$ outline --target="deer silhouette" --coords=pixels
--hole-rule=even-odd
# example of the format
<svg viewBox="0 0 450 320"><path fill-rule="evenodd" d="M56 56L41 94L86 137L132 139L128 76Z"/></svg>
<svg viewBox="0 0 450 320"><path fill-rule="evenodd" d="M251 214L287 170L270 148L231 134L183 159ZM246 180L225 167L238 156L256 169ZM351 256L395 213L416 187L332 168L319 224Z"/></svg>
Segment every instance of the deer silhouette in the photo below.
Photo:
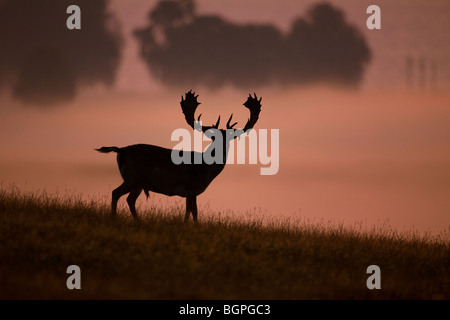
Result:
<svg viewBox="0 0 450 320"><path fill-rule="evenodd" d="M237 123L231 124L232 113L226 125L226 129L218 129L220 121L220 114L216 123L211 126L202 126L200 121L201 113L195 121L195 112L200 102L196 101L198 97L190 89L181 100L181 107L187 123L195 130L200 130L214 142L216 133L220 132L222 136L222 161L207 164L204 160L203 154L207 153L214 156L217 149L207 150L214 147L212 142L204 152L176 150L176 152L185 153L192 161L188 163L175 164L171 157L173 150L152 145L142 144L132 145L120 148L116 147L104 147L95 150L104 153L116 152L118 166L124 182L112 192L111 215L116 215L118 199L128 193L127 202L134 219L138 220L135 203L142 191L149 197L149 191L170 196L175 195L186 198L186 209L184 222L188 221L191 213L195 222L197 222L197 196L204 192L211 182L221 173L225 166L230 142L245 132L253 128L258 120L261 109L261 100L254 93L254 98L250 95L243 105L250 110L250 116L243 130L233 128ZM200 163L195 163L194 159L202 159Z"/></svg>

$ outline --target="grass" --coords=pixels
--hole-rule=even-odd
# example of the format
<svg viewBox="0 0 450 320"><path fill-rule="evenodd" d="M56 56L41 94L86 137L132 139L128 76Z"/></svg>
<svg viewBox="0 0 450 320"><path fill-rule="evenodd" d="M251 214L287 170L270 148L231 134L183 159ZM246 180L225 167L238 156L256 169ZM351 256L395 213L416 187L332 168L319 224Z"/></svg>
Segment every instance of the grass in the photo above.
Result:
<svg viewBox="0 0 450 320"><path fill-rule="evenodd" d="M450 299L449 264L450 260L449 243L446 237L424 237L414 233L398 233L387 228L365 231L337 226L312 225L305 223L297 225L275 222L263 225L257 221L252 222L227 219L200 218L199 224L183 224L180 209L150 209L140 223L135 223L125 211L114 219L110 217L108 205L75 197L52 195L41 193L22 194L19 190L0 188L0 299L446 299ZM66 288L67 267L74 264L81 268L81 290L70 290ZM381 270L381 290L369 290L366 286L367 275L366 270L369 265L378 265Z"/></svg>

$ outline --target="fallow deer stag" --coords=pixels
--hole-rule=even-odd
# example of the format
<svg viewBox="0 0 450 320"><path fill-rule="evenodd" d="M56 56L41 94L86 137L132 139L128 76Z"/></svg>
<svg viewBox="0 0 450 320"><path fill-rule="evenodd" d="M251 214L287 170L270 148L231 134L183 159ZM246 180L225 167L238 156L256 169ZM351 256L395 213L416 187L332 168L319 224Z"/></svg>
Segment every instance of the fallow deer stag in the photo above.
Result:
<svg viewBox="0 0 450 320"><path fill-rule="evenodd" d="M149 197L149 191L170 196L176 195L186 198L186 204L185 223L189 218L191 212L195 223L197 219L197 196L204 192L209 185L221 172L225 167L229 146L229 142L244 133L253 128L258 119L261 108L261 97L258 101L256 94L249 96L244 106L250 110L250 117L243 129L232 129L237 123L231 124L232 114L227 123L226 130L218 129L220 121L220 115L215 125L209 126L200 126L201 113L195 121L194 115L199 103L192 90L185 94L185 98L181 97L181 107L187 123L194 129L200 130L214 141L214 133L221 132L223 145L223 159L217 163L208 164L203 160L203 153L215 154L215 150L209 150L213 143L199 156L196 151L178 151L182 153L187 152L191 160L202 158L201 163L196 164L193 160L189 163L175 164L172 160L172 150L153 145L139 144L123 147L104 147L95 150L104 153L116 152L118 166L124 182L112 192L112 215L116 215L118 199L128 193L127 202L134 219L138 220L135 203L142 191Z"/></svg>

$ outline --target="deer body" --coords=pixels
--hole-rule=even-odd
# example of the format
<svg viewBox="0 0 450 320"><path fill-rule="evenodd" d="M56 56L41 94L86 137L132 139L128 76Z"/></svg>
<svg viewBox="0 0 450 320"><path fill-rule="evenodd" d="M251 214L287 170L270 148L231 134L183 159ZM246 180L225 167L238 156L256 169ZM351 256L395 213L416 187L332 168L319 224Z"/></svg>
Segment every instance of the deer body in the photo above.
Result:
<svg viewBox="0 0 450 320"><path fill-rule="evenodd" d="M188 153L191 160L190 164L185 163L175 164L171 157L173 150L153 145L141 144L132 145L120 148L116 147L104 147L95 150L104 153L116 152L118 166L124 182L112 192L112 214L115 215L117 210L117 203L120 197L128 193L127 202L134 218L138 220L135 203L142 191L149 197L149 191L170 196L178 196L186 198L186 205L185 222L189 219L190 212L192 213L194 221L197 221L197 208L196 197L205 191L209 185L223 170L226 162L230 139L226 139L227 131L217 129L220 120L219 116L219 121L211 127L201 127L202 131L208 136L209 130L219 130L223 137L223 162L208 164L204 162L196 164L193 160L198 157L194 151L178 151ZM193 116L195 109L199 104L193 94L189 92L181 102L188 124L194 128L194 121ZM231 129L235 124L230 126L231 117L227 124L227 129ZM253 118L256 119L251 108ZM252 101L257 101L255 97ZM211 144L208 148L213 148ZM258 115L260 109L259 103Z"/></svg>
<svg viewBox="0 0 450 320"><path fill-rule="evenodd" d="M204 163L198 164L181 164L177 165L172 162L171 157L172 150L152 145L140 144L120 148L114 147L104 147L98 151L105 153L113 151L117 153L117 161L121 176L128 185L145 190L170 196L179 196L183 197L196 196L204 192L213 179L223 170L225 164L213 164L209 165ZM179 151L190 153L192 159L194 156L194 152L184 151Z"/></svg>

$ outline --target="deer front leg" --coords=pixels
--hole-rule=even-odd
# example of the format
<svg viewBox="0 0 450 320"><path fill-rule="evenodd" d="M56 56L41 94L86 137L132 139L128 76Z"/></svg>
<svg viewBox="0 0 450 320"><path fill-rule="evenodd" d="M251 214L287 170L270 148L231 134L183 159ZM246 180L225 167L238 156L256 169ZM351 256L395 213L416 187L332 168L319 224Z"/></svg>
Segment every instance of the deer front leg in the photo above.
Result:
<svg viewBox="0 0 450 320"><path fill-rule="evenodd" d="M186 223L189 219L190 212L192 212L192 198L190 197L186 197L186 209L184 223Z"/></svg>
<svg viewBox="0 0 450 320"><path fill-rule="evenodd" d="M197 212L198 214L197 208L196 197L193 197L192 202L192 211L193 219L196 224L197 221Z"/></svg>

